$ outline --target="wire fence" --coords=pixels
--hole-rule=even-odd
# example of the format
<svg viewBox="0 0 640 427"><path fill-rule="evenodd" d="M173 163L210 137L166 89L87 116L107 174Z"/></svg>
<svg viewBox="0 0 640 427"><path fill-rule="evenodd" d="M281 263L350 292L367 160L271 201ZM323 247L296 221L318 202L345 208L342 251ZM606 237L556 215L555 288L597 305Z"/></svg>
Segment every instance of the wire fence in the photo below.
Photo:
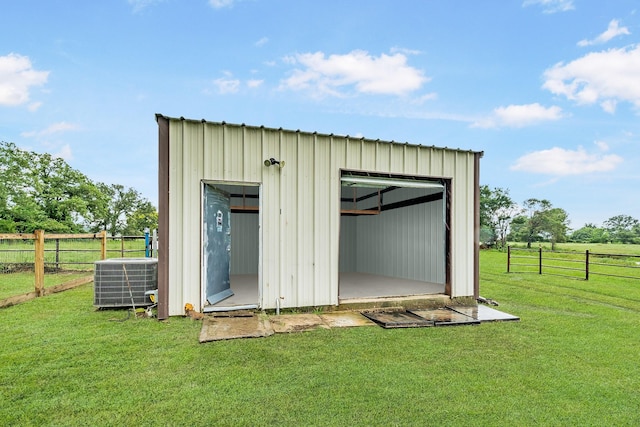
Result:
<svg viewBox="0 0 640 427"><path fill-rule="evenodd" d="M107 236L103 233L95 234L63 234L44 234L44 267L46 272L52 273L70 271L92 271L94 262L98 260L112 258L137 258L153 256L150 239L146 236ZM0 274L24 271L35 271L35 234L0 234Z"/></svg>
<svg viewBox="0 0 640 427"><path fill-rule="evenodd" d="M592 276L604 276L640 280L640 255L624 254L609 254L592 252L588 250L584 252L556 251L543 250L543 248L533 249L517 248L509 246L507 260L507 273L532 273L562 276L577 279L588 280Z"/></svg>
<svg viewBox="0 0 640 427"><path fill-rule="evenodd" d="M143 236L107 236L105 232L93 234L47 234L37 229L33 234L0 234L0 307L11 305L50 293L59 292L91 281L95 261L113 258L140 258L157 256L157 243L151 240L148 233Z"/></svg>

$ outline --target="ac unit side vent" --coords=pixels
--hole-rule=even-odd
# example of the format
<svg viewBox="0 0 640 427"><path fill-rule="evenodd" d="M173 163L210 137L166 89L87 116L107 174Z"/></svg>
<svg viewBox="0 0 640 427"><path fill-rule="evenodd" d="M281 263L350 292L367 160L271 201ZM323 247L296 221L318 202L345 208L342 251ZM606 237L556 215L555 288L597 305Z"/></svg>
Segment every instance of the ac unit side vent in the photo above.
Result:
<svg viewBox="0 0 640 427"><path fill-rule="evenodd" d="M94 306L101 308L132 307L132 297L135 306L148 306L153 304L144 292L157 289L157 259L151 258L117 258L100 261L96 261L94 265ZM131 295L128 288L131 287Z"/></svg>

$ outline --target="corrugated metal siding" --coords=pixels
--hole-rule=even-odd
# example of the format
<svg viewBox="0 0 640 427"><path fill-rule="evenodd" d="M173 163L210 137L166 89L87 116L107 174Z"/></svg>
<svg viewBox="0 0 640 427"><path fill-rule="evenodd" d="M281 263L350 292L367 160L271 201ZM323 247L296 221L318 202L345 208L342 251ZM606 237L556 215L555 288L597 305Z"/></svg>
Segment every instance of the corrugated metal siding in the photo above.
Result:
<svg viewBox="0 0 640 427"><path fill-rule="evenodd" d="M254 214L238 213L231 213L231 233L232 237L231 256L231 274L258 274L259 256L259 238L258 215Z"/></svg>
<svg viewBox="0 0 640 427"><path fill-rule="evenodd" d="M275 308L276 298L281 298L281 307L325 305L337 304L340 234L340 169L358 170L405 175L451 178L453 187L452 214L452 296L473 295L473 193L474 189L473 166L474 153L361 139L263 128L167 118L170 126L169 205L169 315L182 314L184 302L204 302L201 293L201 180L261 184L261 224L259 242L263 249L261 255L262 308ZM286 161L285 168L265 167L262 162L270 157Z"/></svg>
<svg viewBox="0 0 640 427"><path fill-rule="evenodd" d="M442 200L383 212L379 215L365 215L357 217L356 249L357 253L357 262L356 271L366 273L438 283L445 283L445 256Z"/></svg>
<svg viewBox="0 0 640 427"><path fill-rule="evenodd" d="M473 205L474 189L474 175L473 170L474 156L454 156L451 161L456 178L453 195L455 207L452 211L451 241L452 247L452 280L457 286L452 289L452 297L473 295L474 271L474 252L476 248L474 242L474 209Z"/></svg>

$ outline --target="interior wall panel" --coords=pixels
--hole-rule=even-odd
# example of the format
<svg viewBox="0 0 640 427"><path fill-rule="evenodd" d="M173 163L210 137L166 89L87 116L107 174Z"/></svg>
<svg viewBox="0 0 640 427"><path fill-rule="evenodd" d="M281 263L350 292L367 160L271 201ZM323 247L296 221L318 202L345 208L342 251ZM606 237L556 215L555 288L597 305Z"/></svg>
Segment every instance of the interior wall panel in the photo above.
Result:
<svg viewBox="0 0 640 427"><path fill-rule="evenodd" d="M231 274L258 274L259 252L259 240L258 229L259 215L251 213L231 213L231 233L232 237L231 254Z"/></svg>
<svg viewBox="0 0 640 427"><path fill-rule="evenodd" d="M356 217L356 272L440 283L444 283L444 244L442 220L442 201L434 202L386 211L379 215L364 215Z"/></svg>

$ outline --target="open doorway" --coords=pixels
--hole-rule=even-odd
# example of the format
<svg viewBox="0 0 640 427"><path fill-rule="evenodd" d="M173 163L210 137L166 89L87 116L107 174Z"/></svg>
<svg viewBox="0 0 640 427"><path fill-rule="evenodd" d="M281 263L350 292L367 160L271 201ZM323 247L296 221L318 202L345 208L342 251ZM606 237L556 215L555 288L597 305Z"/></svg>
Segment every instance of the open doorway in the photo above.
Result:
<svg viewBox="0 0 640 427"><path fill-rule="evenodd" d="M202 295L204 312L224 311L259 308L260 294L260 240L259 236L260 224L260 188L258 184L253 185L210 182L203 182L202 187Z"/></svg>
<svg viewBox="0 0 640 427"><path fill-rule="evenodd" d="M341 203L339 281L338 299L342 302L353 300L440 294L447 293L448 269L448 243L447 180L352 171L341 171Z"/></svg>

